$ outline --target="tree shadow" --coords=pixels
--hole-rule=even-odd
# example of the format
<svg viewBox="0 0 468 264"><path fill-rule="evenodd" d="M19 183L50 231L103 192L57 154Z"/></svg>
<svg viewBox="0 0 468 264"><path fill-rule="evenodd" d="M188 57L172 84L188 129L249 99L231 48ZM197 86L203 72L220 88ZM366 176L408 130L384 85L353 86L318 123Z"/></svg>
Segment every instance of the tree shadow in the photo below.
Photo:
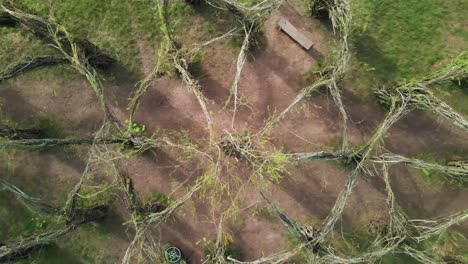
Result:
<svg viewBox="0 0 468 264"><path fill-rule="evenodd" d="M40 262L38 263L60 264L62 263L77 264L85 263L80 260L79 256L75 254L71 250L59 247L56 243L52 243L43 247L28 257L27 260L29 263L33 263Z"/></svg>
<svg viewBox="0 0 468 264"><path fill-rule="evenodd" d="M239 26L238 25L235 20L234 15L226 11L218 9L203 1L200 5L195 5L193 6L196 11L196 15L201 17L209 23L203 26L203 31L207 33L218 35L226 33L228 31L225 29L231 29Z"/></svg>
<svg viewBox="0 0 468 264"><path fill-rule="evenodd" d="M358 61L364 64L364 67L369 68L369 67L373 68L374 74L379 82L383 83L387 83L394 80L398 78L399 74L399 70L398 66L394 60L385 55L385 52L379 47L378 42L375 38L371 36L367 33L353 32L351 40L352 46L354 49L356 57Z"/></svg>
<svg viewBox="0 0 468 264"><path fill-rule="evenodd" d="M320 24L324 26L328 31L334 31L333 25L331 20L329 18L327 13L325 16L318 17L314 16L311 16L315 19L320 22Z"/></svg>
<svg viewBox="0 0 468 264"><path fill-rule="evenodd" d="M461 80L458 86L458 87L462 90L463 94L468 95L468 78L464 78L466 79Z"/></svg>

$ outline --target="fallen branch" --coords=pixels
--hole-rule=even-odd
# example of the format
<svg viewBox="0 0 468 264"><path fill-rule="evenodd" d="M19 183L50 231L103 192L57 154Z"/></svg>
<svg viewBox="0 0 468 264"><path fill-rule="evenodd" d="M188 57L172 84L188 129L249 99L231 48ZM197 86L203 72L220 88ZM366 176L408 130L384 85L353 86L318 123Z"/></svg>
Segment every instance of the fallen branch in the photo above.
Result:
<svg viewBox="0 0 468 264"><path fill-rule="evenodd" d="M318 151L320 152L302 153L286 154L286 155L291 161L296 162L319 161L328 160L347 161L349 158L347 154L339 153L335 153L323 151Z"/></svg>
<svg viewBox="0 0 468 264"><path fill-rule="evenodd" d="M61 38L66 36L69 34L61 30L62 27L50 21L35 15L25 13L21 10L8 8L4 5L0 5L0 9L7 14L2 17L11 23L1 24L0 25L8 25L13 26L20 25L27 30L50 43L54 43L55 39L51 38L50 31L55 31L57 36ZM98 47L87 40L81 39L74 39L74 44L82 50L87 60L93 67L106 68L112 64L114 60L109 56L102 52ZM63 41L61 44L70 57L72 56L73 48L67 41Z"/></svg>
<svg viewBox="0 0 468 264"><path fill-rule="evenodd" d="M119 144L126 143L129 139L119 138L89 138L67 139L61 139L45 138L40 139L18 139L14 140L6 139L0 140L0 150L15 148L22 149L43 149L57 146L74 145L81 145L104 144Z"/></svg>
<svg viewBox="0 0 468 264"><path fill-rule="evenodd" d="M327 86L331 81L327 78L323 77L317 81L313 84L306 87L302 89L289 106L284 110L272 121L267 123L263 129L262 128L262 133L265 133L277 123L281 121L300 101L308 95L322 87Z"/></svg>
<svg viewBox="0 0 468 264"><path fill-rule="evenodd" d="M107 213L107 206L101 205L94 205L84 208L78 208L74 219L62 227L55 230L32 235L21 239L15 242L12 242L5 245L0 245L0 262L6 262L18 260L25 257L43 246L51 243L83 224L93 221L101 220Z"/></svg>
<svg viewBox="0 0 468 264"><path fill-rule="evenodd" d="M383 121L375 131L370 139L364 144L352 153L350 157L360 160L366 160L369 156L377 144L382 141L382 139L390 128L392 126L400 119L407 114L410 110L408 106L409 103L407 99L402 96L392 96L390 103L391 103L389 112Z"/></svg>
<svg viewBox="0 0 468 264"><path fill-rule="evenodd" d="M391 153L386 153L381 155L373 161L377 163L394 164L401 163L406 164L418 169L431 170L440 172L446 176L450 179L453 179L461 181L468 181L468 170L462 167L450 166L444 166L442 165L429 163L418 159L409 158L399 155Z"/></svg>
<svg viewBox="0 0 468 264"><path fill-rule="evenodd" d="M43 137L44 137L44 133L41 129L29 128L14 128L7 125L0 125L0 138L4 138L12 140L27 139L39 139Z"/></svg>
<svg viewBox="0 0 468 264"><path fill-rule="evenodd" d="M44 202L37 198L32 197L23 192L22 190L6 181L2 179L0 179L0 185L1 189L5 190L14 194L17 199L21 202L27 207L33 211L45 214L55 214L59 212L58 208L55 207Z"/></svg>
<svg viewBox="0 0 468 264"><path fill-rule="evenodd" d="M290 217L278 206L270 201L261 190L260 193L262 197L263 197L272 208L283 223L287 228L299 241L313 252L313 254L319 254L325 252L324 248L320 243L315 240L320 234L320 230L315 228L310 227L304 228L300 226L297 222Z"/></svg>
<svg viewBox="0 0 468 264"><path fill-rule="evenodd" d="M446 67L432 73L423 79L418 81L413 81L402 83L390 89L383 89L377 92L377 96L380 102L385 105L391 104L391 101L398 97L400 101L406 101L409 106L413 109L416 108L429 110L443 117L457 126L466 130L468 130L468 120L445 103L432 94L430 89L432 86L449 81L466 79L468 76L468 60L466 55L463 54L452 60L452 63Z"/></svg>
<svg viewBox="0 0 468 264"><path fill-rule="evenodd" d="M464 210L451 215L449 215L444 217L440 217L432 220L428 220L416 219L410 221L416 229L422 234L413 238L419 242L426 240L436 235L439 235L444 232L450 227L456 224L458 224L468 219L468 210Z"/></svg>
<svg viewBox="0 0 468 264"><path fill-rule="evenodd" d="M243 43L237 59L236 68L236 73L234 81L231 87L230 94L225 104L225 108L230 102L232 97L234 100L234 104L233 115L231 123L231 126L234 127L234 123L236 115L238 103L238 84L240 80L242 70L247 58L247 53L249 45L250 34L252 33L252 28L244 28L245 34Z"/></svg>
<svg viewBox="0 0 468 264"><path fill-rule="evenodd" d="M48 67L67 63L68 61L66 58L53 56L40 56L36 57L30 58L29 57L18 63L7 67L4 71L0 72L0 82L13 78L25 72L42 67Z"/></svg>
<svg viewBox="0 0 468 264"><path fill-rule="evenodd" d="M67 226L60 229L54 231L50 231L39 234L33 235L22 239L16 242L9 243L5 245L0 245L0 262L11 262L19 260L26 257L33 252L44 246L53 242L71 231L75 227L71 226Z"/></svg>
<svg viewBox="0 0 468 264"><path fill-rule="evenodd" d="M191 60L184 55L190 54L190 52L186 54L184 51L177 47L177 46L173 39L171 26L169 22L167 9L168 7L168 0L157 0L159 15L161 19L161 29L164 35L168 51L168 54L171 58L171 66L175 68L181 76L185 84L189 86L192 92L195 96L204 114L210 133L210 139L213 138L213 123L209 112L207 106L206 99L202 92L198 81L193 78L189 71L189 61Z"/></svg>
<svg viewBox="0 0 468 264"><path fill-rule="evenodd" d="M404 253L421 262L421 263L430 264L442 264L447 263L440 258L436 255L429 252L424 252L422 251L406 245L405 244L402 248Z"/></svg>
<svg viewBox="0 0 468 264"><path fill-rule="evenodd" d="M229 256L228 255L227 260L237 264L274 264L287 263L286 261L288 260L297 254L303 249L304 245L299 245L301 246L296 247L292 250L278 253L252 261L240 261L233 258Z"/></svg>

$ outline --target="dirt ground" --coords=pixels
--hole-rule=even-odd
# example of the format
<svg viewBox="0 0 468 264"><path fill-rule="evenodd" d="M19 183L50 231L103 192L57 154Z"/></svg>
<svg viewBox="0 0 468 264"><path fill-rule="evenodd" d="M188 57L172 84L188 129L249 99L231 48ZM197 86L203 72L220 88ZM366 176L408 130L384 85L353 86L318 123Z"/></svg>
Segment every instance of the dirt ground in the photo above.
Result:
<svg viewBox="0 0 468 264"><path fill-rule="evenodd" d="M232 127L232 106L224 108L235 73L237 51L221 41L203 50L202 73L199 80L203 93L210 101L209 108L213 116L215 134L219 137L223 130L258 132L272 113L281 111L289 105L300 90L308 84L303 75L330 51L331 33L319 21L299 15L294 7L286 5L272 15L264 26L265 46L248 58L239 83L239 97L246 105L240 107ZM68 136L88 135L99 127L102 117L94 94L84 79L74 74L64 83L53 82L53 72L41 71L35 74L43 77L32 79L22 77L0 84L1 109L13 119L48 117L66 122L64 134ZM344 184L349 171L331 162L314 162L288 166L288 173L279 184L271 184L265 193L302 225L318 225L327 216ZM331 97L325 94L308 98L275 127L271 137L272 143L285 153L308 152L333 149L333 144L342 136L339 113ZM136 116L138 122L146 125L148 131L167 129L188 132L201 143L208 141L206 121L196 100L189 88L176 78L163 77L150 88L143 98ZM241 247L242 260L252 260L279 252L292 246L287 237L287 230L276 216L265 210L268 206L252 185L244 184L236 189L243 198L239 206L241 210L237 218L226 220L225 229L233 235L233 244ZM411 156L422 150L448 151L454 148L468 149L468 138L463 131L429 114L418 111L410 114L390 130L385 147L395 153ZM399 202L411 217L431 217L464 209L468 194L464 189L436 187L420 181L421 173L403 166L397 166L391 170L392 182ZM204 238L215 239L219 208L213 210L209 203L198 198L196 193L195 199L183 205L160 231L153 232L165 244L172 244L180 247L191 263L200 263L204 255L204 244L196 242ZM153 191L172 194L172 186L186 182L193 183L199 171L193 168L191 163L179 165L176 153L158 150L152 153L130 158L125 163L125 167L135 184L136 191L143 196ZM69 189L84 169L85 150L70 153L71 158L63 159L63 153L34 154L33 166L14 168L14 173L18 174L18 184L25 180L41 182L41 186L62 186ZM365 179L361 178L339 224L348 230L362 228L372 219L386 216L385 190L381 179L377 177ZM350 115L349 138L352 144L358 145L371 135L372 131L384 119L384 114L374 103L352 100L353 88L348 86L344 91L346 109ZM136 82L135 78L118 77L106 82L108 98L118 118L122 120L128 119L127 100ZM311 51L306 51L285 34L277 29L276 23L284 16L315 42ZM143 40L138 45L145 75L149 73L155 60L154 50ZM129 240L119 235L115 253L121 257ZM37 191L32 187L31 192L40 197L46 194L46 190ZM242 164L234 171L242 173ZM58 197L50 197L54 201L59 201Z"/></svg>

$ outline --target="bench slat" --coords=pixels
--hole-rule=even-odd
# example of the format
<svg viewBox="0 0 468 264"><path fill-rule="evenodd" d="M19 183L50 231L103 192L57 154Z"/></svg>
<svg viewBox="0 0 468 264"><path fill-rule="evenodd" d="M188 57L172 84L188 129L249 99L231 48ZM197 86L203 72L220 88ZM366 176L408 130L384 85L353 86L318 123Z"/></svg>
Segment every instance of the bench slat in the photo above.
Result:
<svg viewBox="0 0 468 264"><path fill-rule="evenodd" d="M308 50L312 47L314 43L305 36L300 32L287 20L283 18L279 21L279 25L282 30L290 36L304 48Z"/></svg>

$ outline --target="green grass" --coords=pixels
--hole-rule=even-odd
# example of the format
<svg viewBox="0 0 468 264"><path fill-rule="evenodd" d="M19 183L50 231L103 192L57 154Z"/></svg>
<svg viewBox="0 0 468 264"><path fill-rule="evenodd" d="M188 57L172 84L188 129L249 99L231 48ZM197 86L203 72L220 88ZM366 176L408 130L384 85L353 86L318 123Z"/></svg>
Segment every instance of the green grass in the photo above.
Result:
<svg viewBox="0 0 468 264"><path fill-rule="evenodd" d="M355 20L355 26L353 31L352 42L354 46L357 60L375 69L368 77L383 83L400 79L409 79L422 76L450 56L457 56L463 49L463 43L454 43L446 39L448 35L461 37L466 40L468 33L462 25L466 19L464 15L466 8L462 8L464 1L460 0L447 1L441 0L363 0L358 3L354 2L353 9Z"/></svg>
<svg viewBox="0 0 468 264"><path fill-rule="evenodd" d="M58 23L64 26L73 36L88 39L95 44L118 60L126 67L135 72L139 72L141 64L138 54L138 49L136 43L140 38L151 41L156 39L158 28L154 18L154 4L150 1L131 1L127 2L123 1L102 0L98 1L92 0L84 0L80 1L72 0L55 1L51 5L49 0L17 0L18 5L25 7L31 12L35 13L44 17L50 17Z"/></svg>
<svg viewBox="0 0 468 264"><path fill-rule="evenodd" d="M333 241L333 245L337 248L336 249L342 252L346 252L347 255L357 255L361 252L366 252L372 243L373 239L366 231L362 230L355 230L351 232L344 234L343 239L341 237Z"/></svg>
<svg viewBox="0 0 468 264"><path fill-rule="evenodd" d="M307 263L309 260L309 249L307 248L302 248L298 253L290 258L291 263ZM297 236L296 231L291 228L288 227L286 234L285 234L288 240L289 246L290 248L294 248L300 245L301 242L299 240Z"/></svg>
<svg viewBox="0 0 468 264"><path fill-rule="evenodd" d="M398 264L402 263L409 264L420 264L422 263L405 254L401 253L402 254L394 253L393 254L389 254L385 256L382 258L380 263L383 264Z"/></svg>
<svg viewBox="0 0 468 264"><path fill-rule="evenodd" d="M11 64L17 63L23 59L27 57L32 57L42 55L54 55L59 54L54 49L43 44L43 42L39 40L30 34L21 31L17 29L11 28L0 27L0 36L2 36L0 39L0 72L5 68Z"/></svg>
<svg viewBox="0 0 468 264"><path fill-rule="evenodd" d="M47 221L46 218L38 216L33 213L25 206L18 201L13 194L4 191L0 191L0 226L3 228L0 228L0 242L5 242L13 238L21 236L29 235L38 230L43 229L47 226L43 221Z"/></svg>
<svg viewBox="0 0 468 264"><path fill-rule="evenodd" d="M354 24L351 41L355 55L353 59L353 82L358 90L371 92L377 88L394 85L394 81L399 81L420 78L439 68L466 50L468 36L466 12L468 5L464 0L365 0L361 1L352 1L352 7L354 18ZM445 84L435 89L435 94L445 101L457 111L463 114L468 115L468 95L466 88L462 89L451 84Z"/></svg>
<svg viewBox="0 0 468 264"><path fill-rule="evenodd" d="M119 262L114 243L118 238L118 229L122 228L117 216L111 214L108 219L104 220L104 223L95 224L95 223L86 224L69 233L55 243L45 247L31 255L26 259L18 263L64 263L67 259L66 263L115 263ZM31 235L37 232L43 232L50 229L54 229L55 219L47 216L41 215L31 211L15 198L13 194L0 190L0 242L3 243L17 240L21 237ZM37 191L37 189L42 189L51 190L50 184L42 182L38 184L26 186L27 182L22 181L18 184L16 180L15 184L29 194L31 194L30 189ZM35 196L44 200L49 203L49 199L42 196ZM60 189L53 192L68 192L68 189ZM0 176L8 179L4 172ZM59 200L64 201L65 197L61 197Z"/></svg>
<svg viewBox="0 0 468 264"><path fill-rule="evenodd" d="M168 206L172 201L169 197L162 193L155 190L151 189L149 194L143 197L142 200L143 204L146 204L152 201L156 201L159 203L160 203L165 206Z"/></svg>
<svg viewBox="0 0 468 264"><path fill-rule="evenodd" d="M86 224L69 233L55 243L49 245L32 254L27 258L18 263L26 263L45 264L54 263L52 264L67 263L75 264L82 263L118 263L119 261L118 257L115 251L115 246L113 243L114 236L108 228L100 224Z"/></svg>
<svg viewBox="0 0 468 264"><path fill-rule="evenodd" d="M435 153L431 151L427 151L423 150L418 153L415 158L422 160L429 163L445 165L444 164L457 158L464 157L468 155L467 151L462 149L455 148L447 153ZM418 177L418 179L422 179L425 183L441 185L447 187L466 187L466 183L457 180L449 179L441 173L439 172L427 170L423 169L425 170L420 170L422 177Z"/></svg>
<svg viewBox="0 0 468 264"><path fill-rule="evenodd" d="M369 0L363 0L357 8L355 17L357 21L352 40L356 50L356 55L358 59L374 68L376 77L384 81L388 81L400 78L412 78L425 72L435 63L444 57L440 51L444 44L442 37L442 30L448 16L446 1L440 0L385 0L381 1Z"/></svg>

